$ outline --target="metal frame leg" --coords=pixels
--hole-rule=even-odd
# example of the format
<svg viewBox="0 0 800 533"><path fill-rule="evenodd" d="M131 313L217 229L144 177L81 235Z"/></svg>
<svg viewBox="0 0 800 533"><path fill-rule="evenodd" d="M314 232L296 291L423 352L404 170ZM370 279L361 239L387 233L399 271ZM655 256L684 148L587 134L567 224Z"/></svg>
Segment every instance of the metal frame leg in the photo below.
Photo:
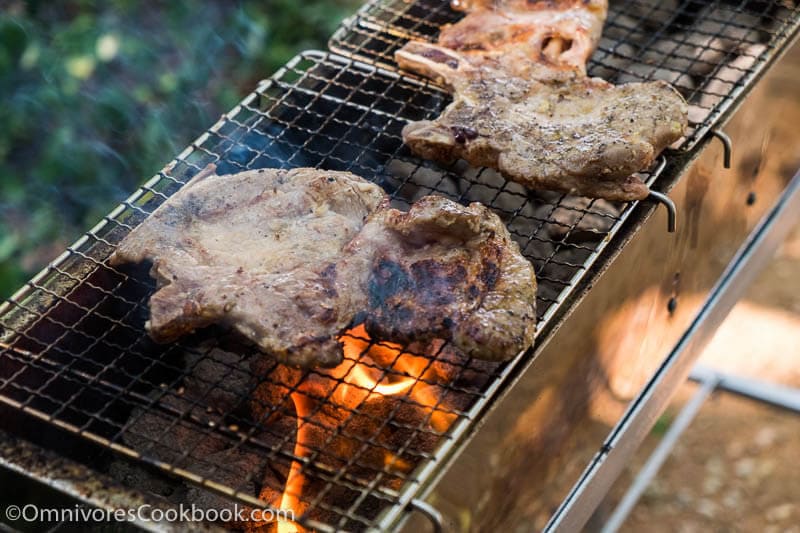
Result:
<svg viewBox="0 0 800 533"><path fill-rule="evenodd" d="M703 382L709 379L717 379L717 388L735 394L800 414L800 389L767 382L733 374L724 373L703 365L697 365L692 371L689 379L696 382Z"/></svg>
<svg viewBox="0 0 800 533"><path fill-rule="evenodd" d="M644 492L655 477L671 453L679 438L689 426L705 402L715 390L719 389L800 414L800 389L783 386L736 375L723 373L703 365L696 365L690 375L689 380L699 383L700 387L681 411L660 442L648 459L602 529L601 533L615 533L622 526Z"/></svg>

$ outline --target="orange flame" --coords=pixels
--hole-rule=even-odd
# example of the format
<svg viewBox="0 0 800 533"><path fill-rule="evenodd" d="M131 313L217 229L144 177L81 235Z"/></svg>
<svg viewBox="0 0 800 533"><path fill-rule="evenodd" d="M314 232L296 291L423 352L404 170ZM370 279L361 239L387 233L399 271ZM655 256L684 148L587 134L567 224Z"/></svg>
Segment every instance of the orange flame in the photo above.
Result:
<svg viewBox="0 0 800 533"><path fill-rule="evenodd" d="M414 386L410 393L411 398L430 412L429 424L437 431L446 432L455 420L455 414L443 410L434 386L419 379L428 380L433 372L429 368L429 363L426 358L416 357L407 353L407 357L398 360L394 367L399 371L416 376Z"/></svg>
<svg viewBox="0 0 800 533"><path fill-rule="evenodd" d="M382 395L395 395L410 389L409 397L424 409L430 411L430 425L439 432L445 432L455 420L455 414L445 411L441 405L435 384L436 371L432 368L430 358L418 356L405 352L401 345L385 342L373 344L363 325L359 325L340 338L344 345L345 362L335 368L333 372L352 369L349 374L344 371L344 380ZM369 366L357 362L366 351L366 357L383 367L392 368L395 374L404 374L408 376L392 385L386 384L378 384L368 373ZM352 392L345 388L345 392Z"/></svg>
<svg viewBox="0 0 800 533"><path fill-rule="evenodd" d="M372 344L363 325L359 325L339 338L343 345L344 362L329 372L332 377L344 381L345 385L339 388L336 401L344 406L355 406L365 400L386 396L401 394L413 386L415 379L410 377L393 382L388 381L387 376L377 379L372 375L380 372L377 366L361 361L369 361L381 363L385 366L390 366L393 361L397 360L403 351L400 345L389 343Z"/></svg>
<svg viewBox="0 0 800 533"><path fill-rule="evenodd" d="M341 335L339 339L343 345L344 361L335 368L318 372L335 379L336 389L330 398L333 403L348 409L353 409L363 402L380 400L387 396L399 395L405 393L421 408L430 412L429 423L436 431L445 432L455 420L455 414L443 410L434 382L435 373L428 358L408 354L400 345L386 342L374 345L362 324ZM299 391L291 394L297 418L297 433L294 453L295 457L306 457L311 451L307 444L309 436L307 419L314 410L313 399ZM279 507L283 510L293 509L296 517L306 509L300 498L305 481L300 462L293 460ZM389 466L411 470L411 465L398 456L386 452L385 463ZM303 528L293 522L279 522L276 529L280 533L304 532ZM381 368L390 368L394 371L390 374Z"/></svg>
<svg viewBox="0 0 800 533"><path fill-rule="evenodd" d="M293 461L286 481L286 485L279 504L278 508L284 510L293 510L296 517L304 512L304 506L300 499L304 482L301 463ZM309 397L296 392L290 395L296 410L297 425L296 441L294 451L294 457L305 457L309 450L305 444L307 440L307 418L314 408ZM301 533L305 530L295 522L285 521L278 521L277 526L277 533Z"/></svg>
<svg viewBox="0 0 800 533"><path fill-rule="evenodd" d="M364 367L360 365L355 365L349 376L353 383L363 388L371 391L371 394L386 396L394 395L402 393L413 385L413 379L409 378L393 383L380 383L373 378Z"/></svg>

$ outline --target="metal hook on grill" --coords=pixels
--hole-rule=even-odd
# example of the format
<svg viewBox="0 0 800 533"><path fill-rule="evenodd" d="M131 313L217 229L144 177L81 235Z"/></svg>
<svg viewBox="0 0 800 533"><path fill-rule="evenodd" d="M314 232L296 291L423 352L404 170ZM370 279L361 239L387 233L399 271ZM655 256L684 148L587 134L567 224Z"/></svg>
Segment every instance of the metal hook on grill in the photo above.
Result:
<svg viewBox="0 0 800 533"><path fill-rule="evenodd" d="M667 164L667 160L666 156L662 154L658 157L657 164L650 170L648 172L650 176L647 182L650 183L654 180L661 175Z"/></svg>
<svg viewBox="0 0 800 533"><path fill-rule="evenodd" d="M712 136L713 136L720 140L723 146L724 151L723 156L723 165L725 169L731 169L732 151L732 141L730 137L723 131L719 129L712 129L710 132Z"/></svg>
<svg viewBox="0 0 800 533"><path fill-rule="evenodd" d="M677 226L677 209L675 203L665 194L651 190L648 196L649 199L660 203L666 208L668 220L668 233L675 233Z"/></svg>
<svg viewBox="0 0 800 533"><path fill-rule="evenodd" d="M408 508L419 512L429 519L433 527L434 533L443 533L443 519L441 513L435 508L426 502L418 499L412 499L408 504Z"/></svg>

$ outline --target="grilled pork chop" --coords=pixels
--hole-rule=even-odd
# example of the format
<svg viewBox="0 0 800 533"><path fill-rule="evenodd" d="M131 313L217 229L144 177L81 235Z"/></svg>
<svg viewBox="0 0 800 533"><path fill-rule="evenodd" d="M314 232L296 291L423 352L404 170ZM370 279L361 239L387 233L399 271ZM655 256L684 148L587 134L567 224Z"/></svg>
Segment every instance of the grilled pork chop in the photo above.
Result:
<svg viewBox="0 0 800 533"><path fill-rule="evenodd" d="M470 12L465 18L455 24L442 27L438 42L439 47L457 52L461 57L474 66L486 66L500 67L508 73L526 77L538 66L542 72L551 69L565 69L585 73L586 63L599 42L608 7L608 0L532 0L473 0L468 2L462 1L452 2L453 8Z"/></svg>
<svg viewBox="0 0 800 533"><path fill-rule="evenodd" d="M334 366L343 359L338 337L351 326L362 321L377 338L399 341L449 339L467 355L498 360L511 358L532 343L535 326L535 281L532 266L524 259L499 218L482 205L462 206L440 197L421 199L406 213L389 208L384 190L352 174L311 169L250 171L218 177L211 167L184 186L123 240L110 260L111 265L152 260L151 275L158 280L158 290L151 296L148 330L154 340L166 343L206 325L229 325L282 362L303 366Z"/></svg>
<svg viewBox="0 0 800 533"><path fill-rule="evenodd" d="M533 189L543 189L619 201L642 199L650 192L645 184L632 174L649 167L662 150L681 137L687 124L688 107L682 97L665 82L612 85L600 79L585 77L585 61L595 48L607 7L606 2L497 0L470 3L471 12L457 24L443 28L438 44L410 42L395 54L400 67L423 74L451 88L455 101L435 120L410 123L403 130L404 141L417 155L447 164L460 157L474 165L497 168L507 178Z"/></svg>
<svg viewBox="0 0 800 533"><path fill-rule="evenodd" d="M532 266L522 255L500 218L480 203L473 203L466 207L442 197L431 195L418 200L406 213L395 209L380 209L373 214L359 233L346 247L344 260L339 263L338 274L346 280L362 276L362 288L366 286L367 310L364 322L368 332L375 337L406 343L417 341L425 342L437 338L451 340L462 353L479 358L497 361L506 360L531 345L535 331L535 301L536 283Z"/></svg>

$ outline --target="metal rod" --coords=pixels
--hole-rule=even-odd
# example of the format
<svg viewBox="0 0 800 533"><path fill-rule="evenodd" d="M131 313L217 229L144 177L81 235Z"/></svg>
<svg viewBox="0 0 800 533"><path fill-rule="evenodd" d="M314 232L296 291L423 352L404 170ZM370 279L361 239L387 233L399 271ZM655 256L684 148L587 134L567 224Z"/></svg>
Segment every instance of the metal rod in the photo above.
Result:
<svg viewBox="0 0 800 533"><path fill-rule="evenodd" d="M732 151L732 140L725 132L720 129L712 129L710 132L713 136L720 140L723 146L724 151L723 156L723 165L725 169L731 169Z"/></svg>
<svg viewBox="0 0 800 533"><path fill-rule="evenodd" d="M800 414L800 389L717 371L712 368L701 365L697 365L690 374L690 380L701 382L713 377L718 380L718 388L742 396L795 412Z"/></svg>
<svg viewBox="0 0 800 533"><path fill-rule="evenodd" d="M651 190L648 197L651 200L661 203L666 208L668 220L667 222L668 228L667 227L669 233L674 233L677 228L677 211L676 206L672 200L665 194Z"/></svg>
<svg viewBox="0 0 800 533"><path fill-rule="evenodd" d="M603 527L600 533L615 533L623 524L637 503L641 496L652 481L671 453L679 438L688 427L697 414L704 403L716 388L719 382L718 376L710 374L700 381L701 386L680 412L629 488L609 519Z"/></svg>
<svg viewBox="0 0 800 533"><path fill-rule="evenodd" d="M443 519L441 514L438 510L428 503L422 500L416 499L412 499L408 505L411 509L419 512L429 519L432 525L434 533L442 533L443 529Z"/></svg>

